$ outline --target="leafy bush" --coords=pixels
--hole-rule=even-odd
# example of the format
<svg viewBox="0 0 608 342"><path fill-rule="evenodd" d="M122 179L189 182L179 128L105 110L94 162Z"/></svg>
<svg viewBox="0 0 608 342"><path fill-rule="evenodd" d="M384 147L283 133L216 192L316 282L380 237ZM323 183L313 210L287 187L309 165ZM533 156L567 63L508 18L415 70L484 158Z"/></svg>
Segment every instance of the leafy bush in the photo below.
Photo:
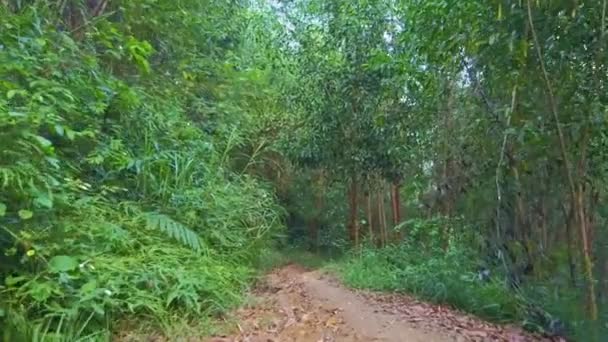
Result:
<svg viewBox="0 0 608 342"><path fill-rule="evenodd" d="M153 227L146 227L138 217L149 214L135 212L137 208L128 208L125 213L116 210L108 203L90 198L78 214L64 217L59 223L42 232L35 230L22 230L17 244L28 244L34 253L21 253L14 247L23 271L13 270L4 280L2 294L9 324L15 324L11 317L22 317L28 327L13 327L27 336L33 336L33 331L65 333L75 325L87 323L81 333L94 333L110 319L115 320L131 316L152 318L161 326L168 326L172 311L180 311L185 319L203 316L226 310L239 302L241 293L255 272L243 259L224 254L220 255L215 249L207 248L198 251L171 241L170 236L178 236L185 227L168 234ZM177 223L163 215L164 224L172 230ZM252 241L243 250L253 250L258 242Z"/></svg>
<svg viewBox="0 0 608 342"><path fill-rule="evenodd" d="M227 84L244 85L247 78L215 61L236 47L215 45L192 46L194 32L217 31L217 24L230 32L242 8L228 4L209 4L203 9L197 0L184 2L178 11L169 1L156 2L157 7L130 2L111 2L108 16L80 18L87 13L85 1L78 7L57 8L53 2L19 2L9 6L0 5L0 197L0 330L5 340L55 340L110 339L120 321L140 320L165 329L175 320L204 319L236 305L255 272L253 267L261 250L267 249L281 228L283 213L270 189L258 180L230 169L229 155L247 143L249 129L240 129L239 124L247 125L249 114ZM175 21L174 15L184 15L186 7L189 20ZM84 26L72 27L73 20L85 20ZM249 93L246 101L255 102L256 93Z"/></svg>

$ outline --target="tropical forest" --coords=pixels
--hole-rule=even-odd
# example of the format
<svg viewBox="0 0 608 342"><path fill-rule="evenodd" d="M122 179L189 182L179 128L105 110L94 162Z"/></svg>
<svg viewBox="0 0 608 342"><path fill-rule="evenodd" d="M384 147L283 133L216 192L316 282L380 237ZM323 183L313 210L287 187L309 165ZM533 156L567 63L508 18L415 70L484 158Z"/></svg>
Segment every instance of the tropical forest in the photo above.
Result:
<svg viewBox="0 0 608 342"><path fill-rule="evenodd" d="M608 0L0 0L0 339L4 342L139 341L279 342L452 341L608 341Z"/></svg>

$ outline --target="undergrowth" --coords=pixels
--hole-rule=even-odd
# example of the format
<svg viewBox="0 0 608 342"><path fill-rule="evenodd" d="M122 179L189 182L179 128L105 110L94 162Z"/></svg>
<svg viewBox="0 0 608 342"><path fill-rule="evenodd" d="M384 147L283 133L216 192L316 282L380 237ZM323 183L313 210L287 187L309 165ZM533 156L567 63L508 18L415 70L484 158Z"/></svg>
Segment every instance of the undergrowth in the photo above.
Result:
<svg viewBox="0 0 608 342"><path fill-rule="evenodd" d="M322 268L331 265L333 259L329 259L321 255L308 251L306 249L299 247L286 247L282 248L277 248L267 249L263 252L258 260L256 268L261 271L269 271L276 268L291 264L296 264L312 270Z"/></svg>
<svg viewBox="0 0 608 342"><path fill-rule="evenodd" d="M150 6L144 2L110 1L107 15L89 19L85 2L9 1L11 5L0 4L0 229L0 337L6 341L62 341L109 340L130 324L171 335L177 327L216 316L237 305L254 277L256 260L283 225L283 212L268 185L230 167L230 158L249 144L248 108L258 95L234 89L255 81L216 60L226 61L238 47L238 42L227 45L215 34L220 26L226 35L235 30L242 8L235 4L205 4L188 0L177 7L165 0ZM82 19L87 25L70 27Z"/></svg>
<svg viewBox="0 0 608 342"><path fill-rule="evenodd" d="M407 244L392 246L380 249L364 249L358 253L353 253L336 267L346 284L358 288L363 288L381 291L401 291L409 293L424 299L439 303L448 303L456 307L482 317L496 321L511 321L521 317L520 306L516 297L512 295L501 281L495 281L483 282L479 281L474 269L471 256L462 250L451 248L446 254L442 251L424 251L414 245Z"/></svg>
<svg viewBox="0 0 608 342"><path fill-rule="evenodd" d="M446 251L437 240L429 238L435 236L439 228L437 219L432 220L413 220L408 222L412 234L403 243L382 248L367 247L349 252L345 257L331 265L330 269L339 275L346 285L355 288L386 292L400 292L413 295L421 299L441 304L445 304L494 322L503 323L517 323L530 330L550 335L560 335L583 341L598 337L589 335L591 331L605 331L608 327L602 327L600 322L594 326L584 319L584 312L573 309L580 300L581 293L574 293L564 286L562 291L550 290L546 282L528 279L515 288L508 283L508 278L499 267L490 269L487 277L480 273L480 265L485 264L481 256L475 253L467 239L463 237L453 239Z"/></svg>

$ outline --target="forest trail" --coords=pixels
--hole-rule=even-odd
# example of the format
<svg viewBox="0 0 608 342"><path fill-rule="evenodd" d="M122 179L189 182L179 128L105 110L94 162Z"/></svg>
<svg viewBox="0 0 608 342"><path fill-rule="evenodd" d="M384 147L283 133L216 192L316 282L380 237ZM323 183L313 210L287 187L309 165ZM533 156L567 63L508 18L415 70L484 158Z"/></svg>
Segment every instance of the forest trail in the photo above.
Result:
<svg viewBox="0 0 608 342"><path fill-rule="evenodd" d="M300 266L291 264L271 272L256 289L253 303L236 311L236 319L237 333L233 336L213 337L208 342L324 342L336 341L352 342L375 341L398 342L490 341L550 341L547 339L525 333L519 328L497 326L441 306L424 303L405 296L354 291L343 287L335 278L318 271L309 271Z"/></svg>

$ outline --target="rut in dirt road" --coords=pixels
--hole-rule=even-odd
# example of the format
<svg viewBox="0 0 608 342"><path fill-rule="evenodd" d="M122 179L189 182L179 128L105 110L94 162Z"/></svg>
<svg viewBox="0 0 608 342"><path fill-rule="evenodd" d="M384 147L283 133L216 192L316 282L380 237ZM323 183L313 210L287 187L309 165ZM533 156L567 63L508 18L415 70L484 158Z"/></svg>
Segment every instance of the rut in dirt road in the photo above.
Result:
<svg viewBox="0 0 608 342"><path fill-rule="evenodd" d="M216 338L209 340L215 342L223 341L254 342L286 342L290 341L305 342L340 341L434 342L455 341L552 341L549 339L525 333L520 328L497 326L441 306L423 303L402 295L387 295L356 291L346 289L332 277L316 271L310 272L296 265L288 265L269 274L256 293L257 303L249 307L238 310L237 315L239 332L235 336Z"/></svg>

